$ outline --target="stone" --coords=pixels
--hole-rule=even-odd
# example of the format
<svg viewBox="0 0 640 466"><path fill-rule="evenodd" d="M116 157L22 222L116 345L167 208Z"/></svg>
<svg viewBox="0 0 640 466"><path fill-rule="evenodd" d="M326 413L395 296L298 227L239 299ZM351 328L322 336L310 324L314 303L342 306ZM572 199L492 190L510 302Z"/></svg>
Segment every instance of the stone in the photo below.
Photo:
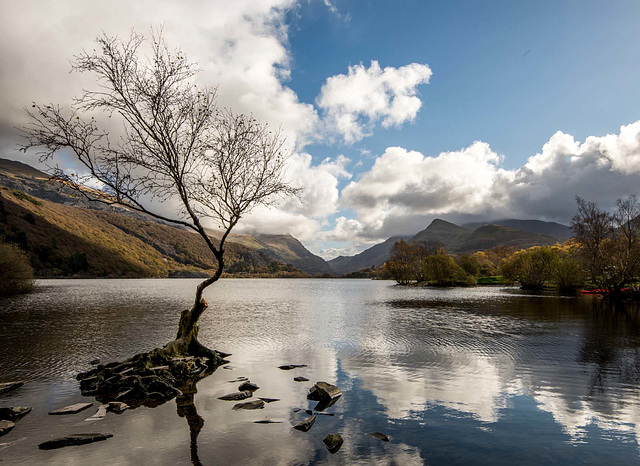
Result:
<svg viewBox="0 0 640 466"><path fill-rule="evenodd" d="M278 367L279 369L284 370L291 370L296 368L307 367L307 365L305 364L295 365L297 364L292 364L288 365L283 365Z"/></svg>
<svg viewBox="0 0 640 466"><path fill-rule="evenodd" d="M320 415L329 416L334 416L334 413L328 413L320 412L316 412L315 414ZM312 410L307 409L305 412L306 414L310 415L314 414L314 413Z"/></svg>
<svg viewBox="0 0 640 466"><path fill-rule="evenodd" d="M0 394L6 393L14 390L23 386L24 384L23 382L19 381L16 381L12 382L0 383Z"/></svg>
<svg viewBox="0 0 640 466"><path fill-rule="evenodd" d="M247 381L243 383L238 387L239 392L240 391L252 391L252 392L257 390L261 387L248 381Z"/></svg>
<svg viewBox="0 0 640 466"><path fill-rule="evenodd" d="M247 381L250 380L246 377L242 376L233 380L227 381L230 383L235 383Z"/></svg>
<svg viewBox="0 0 640 466"><path fill-rule="evenodd" d="M233 406L233 410L246 409L250 410L257 409L263 409L265 404L264 401L257 399L259 400L254 400L249 402L239 403Z"/></svg>
<svg viewBox="0 0 640 466"><path fill-rule="evenodd" d="M84 420L87 421L96 421L104 419L106 416L109 404L100 404L97 411L94 415Z"/></svg>
<svg viewBox="0 0 640 466"><path fill-rule="evenodd" d="M80 433L44 442L38 445L38 448L44 450L48 450L77 445L81 445L104 440L105 440L114 436L112 434L90 433Z"/></svg>
<svg viewBox="0 0 640 466"><path fill-rule="evenodd" d="M318 416L314 414L314 415L302 421L294 426L293 428L300 431L307 432L311 428L315 421L317 417Z"/></svg>
<svg viewBox="0 0 640 466"><path fill-rule="evenodd" d="M309 381L309 379L305 377L301 376L296 376L298 377L294 377L294 381L299 382L304 382Z"/></svg>
<svg viewBox="0 0 640 466"><path fill-rule="evenodd" d="M342 395L341 390L336 386L322 381L316 383L309 391L307 399L316 401L336 399Z"/></svg>
<svg viewBox="0 0 640 466"><path fill-rule="evenodd" d="M8 433L15 427L15 423L11 421L5 420L1 420L0 423L0 436L2 436Z"/></svg>
<svg viewBox="0 0 640 466"><path fill-rule="evenodd" d="M330 453L334 454L339 450L343 443L343 440L340 434L335 433L331 433L324 438L323 442L326 446Z"/></svg>
<svg viewBox="0 0 640 466"><path fill-rule="evenodd" d="M266 403L270 403L280 401L280 399L272 398L259 397L259 399L265 402Z"/></svg>
<svg viewBox="0 0 640 466"><path fill-rule="evenodd" d="M58 415L75 414L80 412L92 406L94 403L78 403L62 408L49 412L50 415Z"/></svg>
<svg viewBox="0 0 640 466"><path fill-rule="evenodd" d="M117 414L119 414L128 409L129 409L129 406L125 403L123 402L113 401L108 403L108 410Z"/></svg>
<svg viewBox="0 0 640 466"><path fill-rule="evenodd" d="M374 437L382 441L389 442L390 440L389 436L383 433L379 432L375 432L371 433L367 433L367 435Z"/></svg>
<svg viewBox="0 0 640 466"><path fill-rule="evenodd" d="M247 391L236 392L232 393L219 397L218 398L218 399L228 401L237 401L249 398L253 396L253 392L247 390Z"/></svg>
<svg viewBox="0 0 640 466"><path fill-rule="evenodd" d="M92 365L96 365L100 364L100 359L98 358L91 360L90 363Z"/></svg>
<svg viewBox="0 0 640 466"><path fill-rule="evenodd" d="M269 424L282 423L282 421L278 421L269 419L262 419L264 420L259 420L253 421L254 423L259 424Z"/></svg>
<svg viewBox="0 0 640 466"><path fill-rule="evenodd" d="M0 408L0 420L8 420L12 422L15 422L30 413L32 409L31 407L22 407L16 406L14 407L8 407Z"/></svg>

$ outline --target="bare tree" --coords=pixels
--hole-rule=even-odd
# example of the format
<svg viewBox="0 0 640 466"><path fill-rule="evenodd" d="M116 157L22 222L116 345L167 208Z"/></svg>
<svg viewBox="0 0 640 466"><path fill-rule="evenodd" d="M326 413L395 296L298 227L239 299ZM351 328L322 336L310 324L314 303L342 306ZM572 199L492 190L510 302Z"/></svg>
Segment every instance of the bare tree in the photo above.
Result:
<svg viewBox="0 0 640 466"><path fill-rule="evenodd" d="M97 78L97 88L83 91L68 111L61 106L33 104L28 110L31 123L23 130L26 141L21 150L39 147L41 161L50 160L60 149L69 149L86 170L87 178L53 169L52 175L96 202L124 205L128 208L195 231L207 245L217 265L214 273L198 285L192 307L182 312L176 339L162 349L167 354L217 355L197 341L197 322L207 307L202 291L220 278L224 269L224 247L229 235L242 216L258 204L269 205L275 196L292 194L297 191L282 180L287 156L283 154L283 138L279 131L273 131L250 116L217 110L215 89L195 85L197 66L188 62L181 50L171 51L164 42L161 33L151 33L151 53L147 57L140 51L148 40L134 32L126 42L103 34L96 39L97 50L83 52L72 60L72 70L93 75ZM100 127L95 117L104 114L122 124L122 131L117 138ZM181 210L175 217L152 208L151 201L162 202L170 199L178 199ZM209 235L203 223L208 218L223 228L219 239ZM93 190L85 187L87 179L99 182L103 189Z"/></svg>

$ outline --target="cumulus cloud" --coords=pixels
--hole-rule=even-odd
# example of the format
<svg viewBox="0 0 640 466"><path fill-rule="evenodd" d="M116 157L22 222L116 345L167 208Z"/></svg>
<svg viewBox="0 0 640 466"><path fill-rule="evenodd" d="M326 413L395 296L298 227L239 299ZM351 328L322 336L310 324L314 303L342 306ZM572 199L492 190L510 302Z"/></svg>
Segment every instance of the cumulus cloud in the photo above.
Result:
<svg viewBox="0 0 640 466"><path fill-rule="evenodd" d="M372 61L369 69L361 64L349 67L347 74L336 75L327 79L317 99L317 104L324 112L325 123L329 131L336 132L347 143L352 143L360 140L370 134L372 126L379 122L386 128L414 120L422 104L417 94L417 86L428 83L432 73L428 65L415 63L397 68L389 67L382 69L377 61Z"/></svg>
<svg viewBox="0 0 640 466"><path fill-rule="evenodd" d="M341 204L354 210L362 227L358 233L364 238L385 238L394 234L410 233L402 229L413 228L413 233L426 226L425 222L437 216L446 216L453 219L471 215L488 219L492 217L539 218L563 222L567 222L575 212L575 195L599 202L606 208L612 206L616 198L638 192L640 184L640 121L619 128L621 132L600 137L590 136L581 144L570 135L559 132L553 135L543 147L541 152L530 157L525 165L515 171L501 168L503 157L492 150L486 142L476 142L461 150L430 156L398 147L390 147L377 159L370 170L344 188L341 199Z"/></svg>

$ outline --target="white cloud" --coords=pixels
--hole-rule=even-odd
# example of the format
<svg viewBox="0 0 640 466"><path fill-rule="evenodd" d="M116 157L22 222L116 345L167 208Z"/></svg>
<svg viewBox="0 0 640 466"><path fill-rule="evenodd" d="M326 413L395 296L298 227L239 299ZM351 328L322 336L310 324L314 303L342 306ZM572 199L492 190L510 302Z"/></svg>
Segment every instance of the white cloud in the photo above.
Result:
<svg viewBox="0 0 640 466"><path fill-rule="evenodd" d="M428 83L433 71L426 65L415 63L397 68L389 67L382 69L377 61L372 61L368 69L362 64L350 66L346 75L342 74L333 76L327 79L317 99L317 104L325 113L325 123L330 131L338 133L346 143L353 143L370 134L373 125L381 121L383 127L399 126L405 122L414 120L422 104L416 89L418 85Z"/></svg>
<svg viewBox="0 0 640 466"><path fill-rule="evenodd" d="M493 217L538 218L566 222L575 214L575 195L599 202L606 208L611 207L616 199L640 191L640 121L619 128L621 132L600 137L590 136L581 144L571 136L558 131L543 147L541 153L531 156L525 165L515 171L501 168L502 156L493 151L487 143L475 142L467 148L452 152L445 152L433 157L398 147L390 147L376 161L370 170L344 188L341 199L342 205L353 209L362 225L361 238L385 238L394 234L406 233L401 227L411 227L413 233L426 226L425 220L440 216L453 218L472 215L486 219Z"/></svg>

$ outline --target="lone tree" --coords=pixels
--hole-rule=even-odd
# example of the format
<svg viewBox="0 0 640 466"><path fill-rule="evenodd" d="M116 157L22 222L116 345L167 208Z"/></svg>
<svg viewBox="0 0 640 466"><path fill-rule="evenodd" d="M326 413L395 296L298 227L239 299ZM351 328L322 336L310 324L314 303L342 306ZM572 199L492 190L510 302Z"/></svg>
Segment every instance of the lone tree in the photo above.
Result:
<svg viewBox="0 0 640 466"><path fill-rule="evenodd" d="M208 247L217 266L213 274L197 286L193 306L181 313L176 339L158 351L167 356L194 355L220 359L218 354L197 341L197 322L208 306L203 297L204 290L221 277L224 269L225 244L231 231L243 215L259 204L270 205L276 196L293 194L297 191L283 180L286 157L283 153L284 140L279 131L273 131L250 116L217 109L216 89L198 86L194 81L198 71L196 64L188 62L180 50L170 51L161 36L152 32L150 40L151 53L145 56L140 50L147 40L134 32L126 42L104 34L96 38L97 47L91 52L84 51L72 59L72 71L93 74L97 80L96 88L82 93L68 110L60 106L33 104L27 111L31 121L23 130L26 141L20 150L39 148L40 161L46 161L63 148L70 151L86 169L86 177L65 173L56 168L51 170L52 176L92 200L111 205L119 205L189 229L199 234ZM179 201L180 210L175 217L153 208L152 201L163 202L170 199ZM102 129L96 118L101 115L122 126L116 137L113 131ZM204 226L205 218L222 227L223 232L218 240L210 236ZM85 188L88 180L100 184L101 190Z"/></svg>

